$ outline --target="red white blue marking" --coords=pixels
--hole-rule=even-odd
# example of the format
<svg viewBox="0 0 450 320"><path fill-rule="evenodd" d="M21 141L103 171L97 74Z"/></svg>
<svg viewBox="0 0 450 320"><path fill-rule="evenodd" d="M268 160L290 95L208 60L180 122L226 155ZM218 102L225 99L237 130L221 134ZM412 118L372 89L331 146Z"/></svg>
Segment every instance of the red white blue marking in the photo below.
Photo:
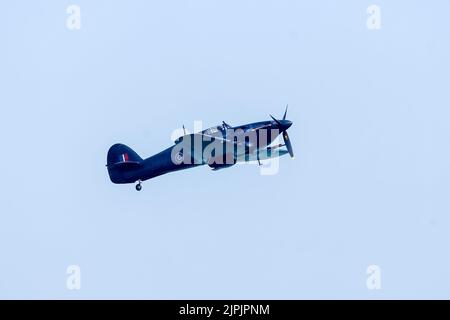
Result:
<svg viewBox="0 0 450 320"><path fill-rule="evenodd" d="M126 153L121 155L120 156L120 161L123 162L127 162L129 160L128 153Z"/></svg>

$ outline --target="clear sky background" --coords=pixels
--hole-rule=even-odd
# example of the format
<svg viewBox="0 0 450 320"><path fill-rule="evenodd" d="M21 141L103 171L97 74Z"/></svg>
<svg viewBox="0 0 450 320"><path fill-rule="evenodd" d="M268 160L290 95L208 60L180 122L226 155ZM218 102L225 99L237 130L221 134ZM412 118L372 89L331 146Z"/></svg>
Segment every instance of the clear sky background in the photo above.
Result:
<svg viewBox="0 0 450 320"><path fill-rule="evenodd" d="M450 1L241 1L93 1L11 1L3 3L0 24L0 128L1 138L0 229L0 298L209 298L297 299L302 298L450 298L450 204L450 130L449 124L450 36ZM105 169L107 148L118 141L127 144L145 158L171 145L170 134L183 124L192 131L194 120L202 120L206 128L225 121L234 125L269 119L269 112L280 118L289 102L288 118L295 123L289 130L296 158L281 157L279 174L264 177L257 166L238 166L214 172L207 166L166 175L144 182L142 192L136 192L133 185L113 185ZM81 30L68 30L66 7L72 3L81 7ZM373 3L381 7L381 30L368 30L366 8ZM66 269L70 264L81 267L81 290L68 290ZM366 286L368 265L378 265L381 270L381 290L369 290Z"/></svg>

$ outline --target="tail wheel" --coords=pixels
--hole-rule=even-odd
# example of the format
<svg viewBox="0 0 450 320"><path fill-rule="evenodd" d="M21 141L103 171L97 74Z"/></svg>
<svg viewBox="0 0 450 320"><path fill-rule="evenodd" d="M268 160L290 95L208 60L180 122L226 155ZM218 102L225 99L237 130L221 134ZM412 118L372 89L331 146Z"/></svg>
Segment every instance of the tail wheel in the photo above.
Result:
<svg viewBox="0 0 450 320"><path fill-rule="evenodd" d="M142 187L141 183L140 182L137 184L136 185L135 187L137 191L141 191Z"/></svg>

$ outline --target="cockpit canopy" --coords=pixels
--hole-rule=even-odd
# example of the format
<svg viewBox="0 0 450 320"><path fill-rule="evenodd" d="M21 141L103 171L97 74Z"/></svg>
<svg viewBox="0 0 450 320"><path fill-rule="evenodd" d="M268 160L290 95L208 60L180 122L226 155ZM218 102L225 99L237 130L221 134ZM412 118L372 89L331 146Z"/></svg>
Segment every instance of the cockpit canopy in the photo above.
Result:
<svg viewBox="0 0 450 320"><path fill-rule="evenodd" d="M228 124L224 121L223 121L221 125L214 126L204 130L200 133L207 135L213 136L217 136L220 133L224 133L226 130L234 128ZM174 141L175 143L176 144L182 141L183 137L184 136L181 136Z"/></svg>
<svg viewBox="0 0 450 320"><path fill-rule="evenodd" d="M223 121L221 125L218 125L207 129L203 131L205 133L211 135L216 133L225 131L228 129L232 129L232 126L231 126L224 121Z"/></svg>

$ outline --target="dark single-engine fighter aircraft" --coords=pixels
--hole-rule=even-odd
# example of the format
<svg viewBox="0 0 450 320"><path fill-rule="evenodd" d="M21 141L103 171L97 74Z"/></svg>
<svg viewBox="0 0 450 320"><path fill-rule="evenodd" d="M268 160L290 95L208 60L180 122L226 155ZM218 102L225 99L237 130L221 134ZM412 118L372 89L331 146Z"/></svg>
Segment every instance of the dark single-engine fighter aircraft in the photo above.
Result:
<svg viewBox="0 0 450 320"><path fill-rule="evenodd" d="M240 162L257 161L278 157L289 153L292 159L294 155L287 131L293 122L286 120L287 110L287 105L283 118L279 120L270 115L272 121L264 121L233 127L223 121L222 125L209 128L198 133L188 134L184 131L184 135L176 140L174 145L151 157L143 159L129 147L123 144L114 144L109 150L107 156L107 167L110 179L114 183L122 184L127 183L136 183L136 190L140 191L142 187L141 182L167 173L197 166L207 164L214 170L226 168ZM271 144L281 133L285 143L271 146Z"/></svg>

